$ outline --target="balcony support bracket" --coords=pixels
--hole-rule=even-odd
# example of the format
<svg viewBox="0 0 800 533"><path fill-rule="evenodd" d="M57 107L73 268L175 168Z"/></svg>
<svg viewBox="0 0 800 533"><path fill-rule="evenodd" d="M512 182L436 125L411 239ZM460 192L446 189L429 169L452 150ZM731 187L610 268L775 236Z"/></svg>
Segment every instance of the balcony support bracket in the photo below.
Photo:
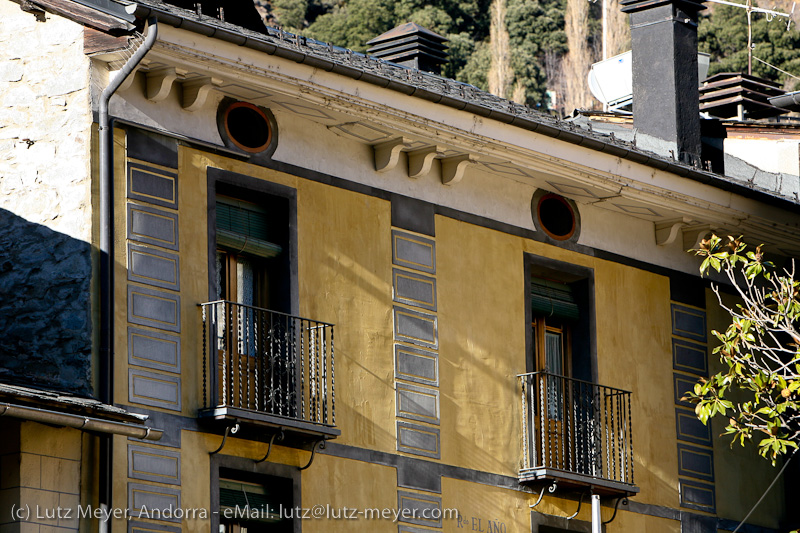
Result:
<svg viewBox="0 0 800 533"><path fill-rule="evenodd" d="M298 467L299 470L302 471L309 468L314 461L315 455L317 448L324 449L326 445L324 439L319 439L321 440L316 441L312 447L310 461L303 467Z"/></svg>
<svg viewBox="0 0 800 533"><path fill-rule="evenodd" d="M240 427L239 423L235 423L232 427L231 425L226 426L222 441L219 447L215 451L209 452L209 455L214 455L220 452L224 447L229 434L235 434L239 431Z"/></svg>
<svg viewBox="0 0 800 533"><path fill-rule="evenodd" d="M545 491L545 486L541 490L537 500L535 504L528 505L532 509L538 506L541 502L543 498ZM553 482L553 484L546 488L549 493L554 493L557 488L557 482Z"/></svg>
<svg viewBox="0 0 800 533"><path fill-rule="evenodd" d="M614 508L614 512L612 516L609 520L601 522L605 525L610 523L613 522L617 515L618 509L620 502L627 507L629 501L627 497L621 497L617 499Z"/></svg>
<svg viewBox="0 0 800 533"><path fill-rule="evenodd" d="M581 493L578 502L578 507L575 513L565 519L570 520L571 520L575 518L579 513L581 508L583 499L586 493L586 491L582 492Z"/></svg>
<svg viewBox="0 0 800 533"><path fill-rule="evenodd" d="M270 455L275 438L279 434L280 436L278 440L283 442L284 436L284 432L282 427L279 432L273 433L270 439L267 451L264 457L258 460L253 460L257 464L266 461Z"/></svg>

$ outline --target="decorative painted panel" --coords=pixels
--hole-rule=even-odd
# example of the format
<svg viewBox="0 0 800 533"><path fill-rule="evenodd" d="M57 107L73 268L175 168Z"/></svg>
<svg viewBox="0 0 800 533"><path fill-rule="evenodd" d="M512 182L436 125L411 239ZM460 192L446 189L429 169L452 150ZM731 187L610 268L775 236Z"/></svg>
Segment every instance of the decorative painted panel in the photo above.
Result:
<svg viewBox="0 0 800 533"><path fill-rule="evenodd" d="M701 376L708 376L707 354L707 350L706 346L675 338L672 339L673 362L673 369L695 374Z"/></svg>
<svg viewBox="0 0 800 533"><path fill-rule="evenodd" d="M698 419L693 411L677 408L676 413L677 439L696 444L711 445L711 431L710 427L705 425Z"/></svg>
<svg viewBox="0 0 800 533"><path fill-rule="evenodd" d="M152 518L160 513L163 521L179 522L182 520L174 516L174 512L172 517L168 517L168 511L182 508L180 504L181 500L180 490L165 487L135 483L128 483L128 506L131 516L140 517L140 510L144 507Z"/></svg>
<svg viewBox="0 0 800 533"><path fill-rule="evenodd" d="M180 453L157 448L128 445L128 477L141 480L180 485Z"/></svg>
<svg viewBox="0 0 800 533"><path fill-rule="evenodd" d="M180 332L180 297L174 294L136 286L128 285L128 321L134 324L143 325L175 332Z"/></svg>
<svg viewBox="0 0 800 533"><path fill-rule="evenodd" d="M398 451L439 459L440 457L440 433L438 428L424 426L397 421Z"/></svg>
<svg viewBox="0 0 800 533"><path fill-rule="evenodd" d="M701 448L678 443L679 474L688 476L707 481L714 482L713 450L709 449Z"/></svg>
<svg viewBox="0 0 800 533"><path fill-rule="evenodd" d="M431 277L418 274L395 268L393 271L393 293L394 301L404 304L418 307L432 311L436 311L436 280Z"/></svg>
<svg viewBox="0 0 800 533"><path fill-rule="evenodd" d="M128 393L130 402L177 411L181 411L181 384L180 377L160 374L156 373L131 369L129 373L129 388Z"/></svg>
<svg viewBox="0 0 800 533"><path fill-rule="evenodd" d="M438 331L437 318L435 315L419 312L396 306L394 312L395 339L401 341L432 348L438 348Z"/></svg>
<svg viewBox="0 0 800 533"><path fill-rule="evenodd" d="M127 196L129 198L168 208L177 209L178 205L178 186L177 173L168 171L160 168L147 166L143 164L128 162Z"/></svg>
<svg viewBox="0 0 800 533"><path fill-rule="evenodd" d="M705 311L694 309L673 303L671 306L673 335L684 337L693 340L701 342L707 342L706 323L706 315Z"/></svg>
<svg viewBox="0 0 800 533"><path fill-rule="evenodd" d="M433 240L428 239L396 230L392 230L392 244L393 264L423 272L434 274L436 270L435 251L435 244Z"/></svg>
<svg viewBox="0 0 800 533"><path fill-rule="evenodd" d="M172 213L146 206L129 203L127 207L127 239L178 251L179 246L178 229L178 213Z"/></svg>
<svg viewBox="0 0 800 533"><path fill-rule="evenodd" d="M681 478L680 483L680 490L681 506L684 507L714 513L715 511L715 489L713 484L690 481Z"/></svg>
<svg viewBox="0 0 800 533"><path fill-rule="evenodd" d="M158 332L128 327L128 364L176 373L180 374L180 337Z"/></svg>
<svg viewBox="0 0 800 533"><path fill-rule="evenodd" d="M128 280L166 289L179 291L179 255L151 248L128 243Z"/></svg>
<svg viewBox="0 0 800 533"><path fill-rule="evenodd" d="M401 383L396 383L397 409L397 416L414 420L427 422L435 424L439 424L439 393L438 389L427 388Z"/></svg>
<svg viewBox="0 0 800 533"><path fill-rule="evenodd" d="M698 382L697 378L678 373L673 373L673 380L675 399L675 404L693 408L693 404L687 401L681 401L681 398L689 391L693 391L694 385Z"/></svg>
<svg viewBox="0 0 800 533"><path fill-rule="evenodd" d="M428 385L438 386L438 353L404 345L395 344L395 378Z"/></svg>
<svg viewBox="0 0 800 533"><path fill-rule="evenodd" d="M398 491L398 509L402 511L404 509L410 509L405 514L414 514L419 518L406 517L400 516L399 521L407 523L432 527L441 527L441 507L442 501L441 497L408 492L402 491ZM424 519L420 517L424 515L427 516L439 515L439 519Z"/></svg>

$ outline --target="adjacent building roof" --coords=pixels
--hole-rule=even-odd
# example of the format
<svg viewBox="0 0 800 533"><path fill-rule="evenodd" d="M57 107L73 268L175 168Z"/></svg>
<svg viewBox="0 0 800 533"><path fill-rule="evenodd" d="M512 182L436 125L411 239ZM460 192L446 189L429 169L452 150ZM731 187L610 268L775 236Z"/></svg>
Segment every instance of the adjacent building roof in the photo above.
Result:
<svg viewBox="0 0 800 533"><path fill-rule="evenodd" d="M89 416L111 420L135 423L143 423L149 416L131 413L121 408L103 403L97 400L75 396L56 391L40 389L16 385L0 383L0 403L10 403L32 407L56 410L60 412Z"/></svg>

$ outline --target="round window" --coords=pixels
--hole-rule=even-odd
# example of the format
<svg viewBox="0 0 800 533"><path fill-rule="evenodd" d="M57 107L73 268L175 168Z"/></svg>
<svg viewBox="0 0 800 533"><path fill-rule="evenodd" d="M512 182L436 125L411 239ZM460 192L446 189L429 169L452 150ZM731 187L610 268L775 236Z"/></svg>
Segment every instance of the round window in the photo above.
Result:
<svg viewBox="0 0 800 533"><path fill-rule="evenodd" d="M551 238L562 241L570 239L575 233L577 226L575 213L571 204L564 198L555 194L547 193L540 197L536 206L536 216L539 222L540 228Z"/></svg>
<svg viewBox="0 0 800 533"><path fill-rule="evenodd" d="M224 119L225 131L228 137L238 148L251 153L257 153L263 151L269 146L272 136L272 131L269 120L263 111L255 105L245 102L235 102L225 110Z"/></svg>

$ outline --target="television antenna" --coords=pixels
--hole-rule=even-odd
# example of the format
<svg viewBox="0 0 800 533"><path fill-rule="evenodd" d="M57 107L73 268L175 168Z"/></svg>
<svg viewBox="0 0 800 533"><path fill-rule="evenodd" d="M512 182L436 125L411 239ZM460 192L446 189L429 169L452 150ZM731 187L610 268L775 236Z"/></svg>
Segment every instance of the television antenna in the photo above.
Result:
<svg viewBox="0 0 800 533"><path fill-rule="evenodd" d="M792 12L788 14L772 10L757 7L752 5L752 0L746 0L745 4L723 0L708 0L712 2L736 7L745 8L747 15L748 37L747 50L748 48L748 75L752 75L752 61L753 57L752 53L753 49L752 36L752 13L763 13L767 15L767 21L771 20L776 16L788 18L786 30L789 30L792 20L792 15L794 11L795 3L792 4Z"/></svg>

